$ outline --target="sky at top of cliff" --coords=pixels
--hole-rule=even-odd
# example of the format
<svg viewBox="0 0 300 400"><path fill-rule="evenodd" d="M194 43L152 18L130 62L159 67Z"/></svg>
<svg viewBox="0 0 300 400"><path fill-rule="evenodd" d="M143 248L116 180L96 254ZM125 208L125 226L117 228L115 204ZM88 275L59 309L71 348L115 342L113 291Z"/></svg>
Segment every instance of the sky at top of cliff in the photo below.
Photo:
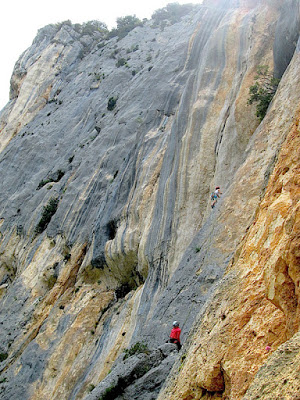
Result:
<svg viewBox="0 0 300 400"><path fill-rule="evenodd" d="M116 25L116 18L128 15L136 15L139 19L147 18L149 19L155 10L165 7L168 3L177 2L180 4L191 3L201 3L203 0L153 0L149 1L131 0L87 0L83 1L75 0L54 0L51 2L42 2L38 0L18 0L6 2L1 12L0 37L0 49L2 58L0 80L0 110L5 106L9 99L9 94L10 80L14 66L19 57L31 44L36 35L38 30L48 24L71 20L72 23L80 23L92 20L98 20L104 22L110 29Z"/></svg>

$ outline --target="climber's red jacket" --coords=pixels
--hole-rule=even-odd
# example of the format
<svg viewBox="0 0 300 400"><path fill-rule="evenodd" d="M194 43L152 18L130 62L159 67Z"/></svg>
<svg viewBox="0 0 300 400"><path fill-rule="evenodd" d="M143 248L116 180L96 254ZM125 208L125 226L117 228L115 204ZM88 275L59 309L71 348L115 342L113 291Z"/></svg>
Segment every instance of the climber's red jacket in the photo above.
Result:
<svg viewBox="0 0 300 400"><path fill-rule="evenodd" d="M181 330L179 327L175 327L171 330L170 337L171 339L175 339L179 341L177 342L180 342L180 338Z"/></svg>

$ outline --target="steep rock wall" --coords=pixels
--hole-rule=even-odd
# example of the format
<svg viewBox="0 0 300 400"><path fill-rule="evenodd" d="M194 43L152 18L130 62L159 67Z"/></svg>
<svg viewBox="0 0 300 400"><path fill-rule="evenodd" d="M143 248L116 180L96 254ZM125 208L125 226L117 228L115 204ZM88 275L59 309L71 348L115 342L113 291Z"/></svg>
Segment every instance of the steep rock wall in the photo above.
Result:
<svg viewBox="0 0 300 400"><path fill-rule="evenodd" d="M299 72L299 52L297 51L283 79L272 106L262 125L260 135L267 135L267 140L271 142L274 129L285 130L286 139L279 153L263 199L257 211L255 219L234 259L207 308L200 319L184 356L174 369L175 377L158 399L242 399L250 399L289 398L300 393L299 380L284 363L285 349L293 348L293 355L297 354L299 322L299 301L298 297L299 265L299 169L300 165L299 148L300 133L299 126L299 104L297 93L300 89ZM296 86L295 97L291 96L289 82ZM257 137L257 146L262 146L263 140ZM292 337L284 346L278 347ZM299 364L295 359L293 368ZM286 114L285 106L290 111ZM247 390L254 379L252 386Z"/></svg>
<svg viewBox="0 0 300 400"><path fill-rule="evenodd" d="M1 395L3 399L18 398L31 399L50 398L81 399L108 374L113 362L130 343L145 340L149 346L157 347L167 339L171 320L180 319L185 340L197 315L208 304L219 281L252 221L274 165L274 159L287 133L287 123L297 103L290 93L296 93L293 80L285 80L286 89L278 103L285 101L285 106L270 110L268 122L258 128L254 108L247 106L248 90L259 64L273 64L272 49L280 11L275 3L266 2L231 3L229 8L222 2L206 4L178 23L161 30L152 26L152 21L136 29L123 39L104 41L101 35L81 36L70 26L44 28L18 62L12 78L11 101L1 113L1 165L2 176L0 196L1 214L1 353L8 357L1 363L3 382ZM51 198L58 199L58 207L45 231L41 234L36 232L43 210ZM211 213L208 194L216 184L221 184L224 194L217 208ZM110 97L117 99L116 108L109 112L107 105ZM118 67L118 59L126 59L127 65Z"/></svg>

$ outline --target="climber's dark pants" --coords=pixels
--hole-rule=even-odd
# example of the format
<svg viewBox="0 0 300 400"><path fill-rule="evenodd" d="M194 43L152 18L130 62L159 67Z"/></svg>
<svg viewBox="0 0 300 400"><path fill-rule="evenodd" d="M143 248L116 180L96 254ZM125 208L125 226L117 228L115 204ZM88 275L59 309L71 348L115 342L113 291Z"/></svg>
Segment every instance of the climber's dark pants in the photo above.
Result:
<svg viewBox="0 0 300 400"><path fill-rule="evenodd" d="M181 345L179 341L176 339L170 338L169 341L171 343L173 343L177 345L178 351L181 349Z"/></svg>

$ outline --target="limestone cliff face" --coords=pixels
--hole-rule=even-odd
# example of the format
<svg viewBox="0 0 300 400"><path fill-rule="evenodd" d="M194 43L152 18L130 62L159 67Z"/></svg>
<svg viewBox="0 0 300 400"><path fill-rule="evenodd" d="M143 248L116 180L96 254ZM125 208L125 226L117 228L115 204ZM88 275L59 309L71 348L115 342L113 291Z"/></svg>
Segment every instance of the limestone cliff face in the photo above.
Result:
<svg viewBox="0 0 300 400"><path fill-rule="evenodd" d="M32 45L17 61L11 82L11 99L0 115L0 165L1 171L0 210L0 302L1 399L98 399L114 386L120 385L119 399L196 399L205 398L254 399L260 384L263 391L272 370L287 397L299 382L290 369L285 367L283 352L297 352L299 264L299 56L299 3L291 0L282 2L250 1L207 1L177 23L160 29L150 21L132 31L124 38L107 40L98 32L83 36L73 25L49 26L40 31ZM123 349L143 340L154 350L167 340L173 319L181 321L183 341L187 343L160 394L160 388L176 357L164 349L139 361L120 383ZM260 64L268 64L283 79L264 120L260 125L255 115L255 108L247 105L248 91ZM224 193L216 208L210 209L210 193L217 183ZM276 396L279 389L274 386L264 396ZM133 384L133 376L144 380Z"/></svg>
<svg viewBox="0 0 300 400"><path fill-rule="evenodd" d="M261 133L265 135L270 129L274 129L274 123L279 127L284 120L285 132L287 136L276 159L275 167L270 177L264 198L259 207L255 218L225 275L190 339L190 345L175 370L180 368L180 373L169 385L169 389L158 398L165 399L184 399L217 398L244 399L295 398L290 396L299 395L299 379L294 376L292 369L297 369L298 361L294 359L291 368L286 365L290 352L296 356L299 351L299 283L299 175L300 162L299 147L300 136L299 125L299 104L294 97L296 105L293 115L285 115L280 111L282 100L287 92L287 86L283 85L280 89L271 109L276 110L276 116L264 120ZM294 58L284 78L293 83L299 90L299 52ZM254 379L252 386L247 390ZM261 139L257 144L261 145Z"/></svg>

